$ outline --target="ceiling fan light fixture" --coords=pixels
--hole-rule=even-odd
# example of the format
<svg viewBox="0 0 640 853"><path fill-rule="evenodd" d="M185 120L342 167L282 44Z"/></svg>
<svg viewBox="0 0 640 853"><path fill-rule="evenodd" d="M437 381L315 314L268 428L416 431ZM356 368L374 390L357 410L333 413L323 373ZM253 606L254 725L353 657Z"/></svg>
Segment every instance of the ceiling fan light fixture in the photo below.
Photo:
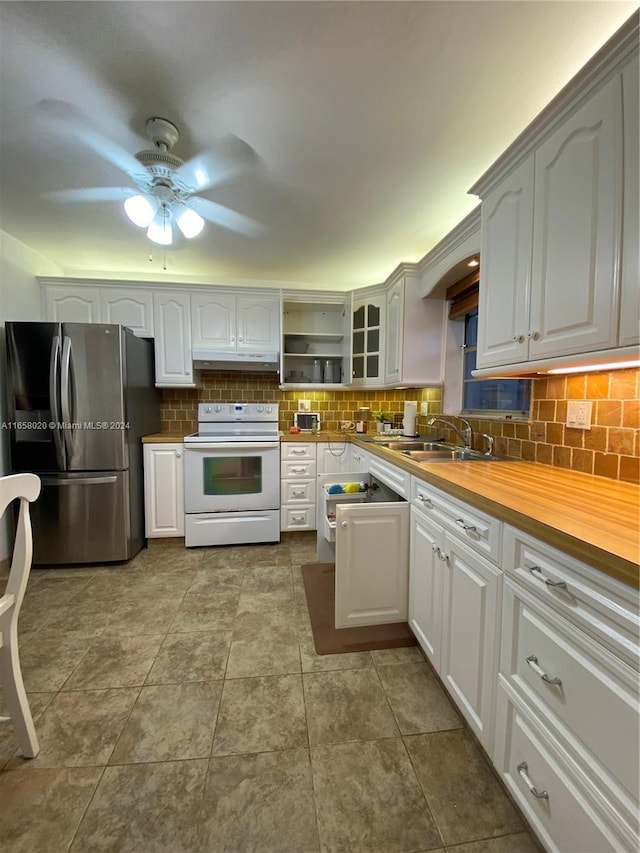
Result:
<svg viewBox="0 0 640 853"><path fill-rule="evenodd" d="M159 245L166 246L172 245L173 239L173 231L171 221L170 213L163 205L149 226L147 232L147 237L153 242Z"/></svg>
<svg viewBox="0 0 640 853"><path fill-rule="evenodd" d="M202 230L204 226L204 219L194 210L184 205L180 205L176 207L174 215L178 226L185 238L190 239L196 237Z"/></svg>
<svg viewBox="0 0 640 853"><path fill-rule="evenodd" d="M155 199L150 199L142 195L135 195L128 198L124 201L124 210L129 219L136 225L142 228L149 227L157 213L158 207L158 201Z"/></svg>

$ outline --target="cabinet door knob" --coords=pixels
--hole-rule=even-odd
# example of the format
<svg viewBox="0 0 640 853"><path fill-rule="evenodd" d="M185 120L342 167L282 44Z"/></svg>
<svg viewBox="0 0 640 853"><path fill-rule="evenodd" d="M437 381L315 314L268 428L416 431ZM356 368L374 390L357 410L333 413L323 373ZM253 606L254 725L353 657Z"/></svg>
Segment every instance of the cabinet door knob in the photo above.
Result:
<svg viewBox="0 0 640 853"><path fill-rule="evenodd" d="M531 331L527 334L529 338L535 341L539 340L541 336L539 331Z"/></svg>
<svg viewBox="0 0 640 853"><path fill-rule="evenodd" d="M342 527L345 528L348 526L348 522L347 521L343 521L341 524Z"/></svg>
<svg viewBox="0 0 640 853"><path fill-rule="evenodd" d="M181 454L182 455L180 451L176 451L175 456L176 454L176 458L181 458Z"/></svg>
<svg viewBox="0 0 640 853"><path fill-rule="evenodd" d="M520 344L524 343L525 339L524 335L520 334L521 335L514 335L513 337L513 341L518 343Z"/></svg>

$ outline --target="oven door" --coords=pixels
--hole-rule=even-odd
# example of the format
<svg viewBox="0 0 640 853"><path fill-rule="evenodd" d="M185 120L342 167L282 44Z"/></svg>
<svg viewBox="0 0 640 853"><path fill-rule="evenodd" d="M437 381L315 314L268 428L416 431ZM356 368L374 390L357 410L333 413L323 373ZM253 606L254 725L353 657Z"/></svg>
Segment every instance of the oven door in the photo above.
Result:
<svg viewBox="0 0 640 853"><path fill-rule="evenodd" d="M221 512L267 509L277 509L279 505L280 473L279 468L279 442L216 442L204 441L185 444L184 461L184 493L186 513Z"/></svg>

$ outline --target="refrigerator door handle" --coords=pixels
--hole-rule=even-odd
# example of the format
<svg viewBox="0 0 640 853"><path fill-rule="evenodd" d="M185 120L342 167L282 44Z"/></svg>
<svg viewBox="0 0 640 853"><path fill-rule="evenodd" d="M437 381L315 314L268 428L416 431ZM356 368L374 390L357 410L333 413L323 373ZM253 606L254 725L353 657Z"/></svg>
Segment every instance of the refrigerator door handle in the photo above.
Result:
<svg viewBox="0 0 640 853"><path fill-rule="evenodd" d="M72 384L73 363L72 356L71 338L65 335L62 352L61 397L62 416L66 425L63 429L63 434L67 453L69 460L73 452L74 446L74 431L73 422L75 414L75 396Z"/></svg>
<svg viewBox="0 0 640 853"><path fill-rule="evenodd" d="M60 351L60 336L53 336L51 351L49 377L49 389L52 421L56 422L52 431L57 461L60 468L62 469L66 468L65 455L61 432L59 425L60 420L59 395Z"/></svg>
<svg viewBox="0 0 640 853"><path fill-rule="evenodd" d="M114 475L109 476L95 477L49 477L41 476L40 478L43 485L48 486L53 486L94 485L115 483L118 478Z"/></svg>

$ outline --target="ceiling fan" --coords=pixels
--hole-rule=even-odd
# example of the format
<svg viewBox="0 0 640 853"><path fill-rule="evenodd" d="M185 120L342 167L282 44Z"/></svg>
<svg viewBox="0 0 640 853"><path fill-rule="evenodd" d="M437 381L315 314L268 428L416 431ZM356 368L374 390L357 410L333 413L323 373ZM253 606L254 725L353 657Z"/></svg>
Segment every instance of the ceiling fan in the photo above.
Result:
<svg viewBox="0 0 640 853"><path fill-rule="evenodd" d="M105 159L124 171L136 187L96 187L78 188L47 193L45 197L64 202L89 202L122 200L127 218L136 225L147 230L147 237L157 245L168 246L174 244L175 225L185 238L191 239L201 233L205 219L227 229L256 237L265 230L258 222L197 194L258 165L259 159L251 146L231 134L219 141L215 146L185 162L172 151L179 138L179 130L170 120L153 116L146 121L145 131L153 146L133 155L108 137L84 114L68 102L48 100L40 103L41 115L48 123L67 133L72 133Z"/></svg>

